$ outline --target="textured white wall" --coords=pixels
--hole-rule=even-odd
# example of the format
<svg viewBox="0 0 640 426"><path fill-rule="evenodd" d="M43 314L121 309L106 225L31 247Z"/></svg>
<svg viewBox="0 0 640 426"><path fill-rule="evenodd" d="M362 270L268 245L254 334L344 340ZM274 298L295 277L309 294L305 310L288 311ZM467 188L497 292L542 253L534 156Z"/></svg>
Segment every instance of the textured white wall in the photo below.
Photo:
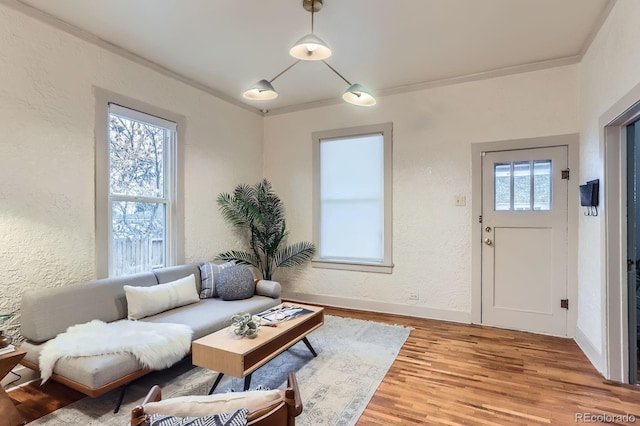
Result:
<svg viewBox="0 0 640 426"><path fill-rule="evenodd" d="M584 181L604 177L604 141L600 140L599 119L609 108L640 82L640 50L637 45L640 38L640 26L637 21L640 16L640 1L618 1L582 60L580 68L580 123L581 141L580 154L581 160L580 181ZM606 350L603 335L606 326L603 322L605 307L604 293L605 289L605 210L598 218L580 217L579 228L579 291L577 327L601 358ZM604 371L603 359L592 359L598 370Z"/></svg>
<svg viewBox="0 0 640 426"><path fill-rule="evenodd" d="M93 279L95 272L94 241L94 100L91 87L98 86L186 116L185 161L185 255L187 261L207 259L231 246L233 238L217 211L215 199L219 191L231 191L238 182L256 182L262 177L262 117L231 105L216 98L53 28L0 4L0 313L17 312L21 295L24 289L57 286ZM14 318L6 328L16 335L20 318Z"/></svg>
<svg viewBox="0 0 640 426"><path fill-rule="evenodd" d="M292 240L312 240L312 169L311 132L346 127L392 121L394 125L393 191L393 244L395 269L391 275L307 268L298 276L283 276L285 292L303 300L330 300L343 305L465 321L470 320L471 298L471 143L574 133L578 132L578 65L568 66L384 97L371 110L343 104L311 110L272 116L265 119L264 172L287 205ZM454 207L455 195L466 195L467 207ZM410 293L419 293L419 301L409 300Z"/></svg>

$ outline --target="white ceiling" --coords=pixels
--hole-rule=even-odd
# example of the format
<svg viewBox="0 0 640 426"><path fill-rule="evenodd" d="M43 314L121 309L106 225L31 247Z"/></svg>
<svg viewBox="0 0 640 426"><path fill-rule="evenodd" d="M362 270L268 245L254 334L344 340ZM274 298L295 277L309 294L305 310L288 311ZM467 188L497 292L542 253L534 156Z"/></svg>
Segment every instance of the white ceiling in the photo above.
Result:
<svg viewBox="0 0 640 426"><path fill-rule="evenodd" d="M333 54L327 61L353 83L361 83L376 95L406 90L411 86L447 79L549 61L553 64L577 60L600 24L611 0L325 0L323 9L315 15L315 33L332 47ZM311 106L327 100L339 100L348 85L321 63L303 61L272 83L281 96L271 101L247 101L241 93L259 79L271 79L295 60L287 53L292 44L310 31L311 14L303 9L301 0L19 0L22 2L221 94L225 98L260 109L281 110Z"/></svg>

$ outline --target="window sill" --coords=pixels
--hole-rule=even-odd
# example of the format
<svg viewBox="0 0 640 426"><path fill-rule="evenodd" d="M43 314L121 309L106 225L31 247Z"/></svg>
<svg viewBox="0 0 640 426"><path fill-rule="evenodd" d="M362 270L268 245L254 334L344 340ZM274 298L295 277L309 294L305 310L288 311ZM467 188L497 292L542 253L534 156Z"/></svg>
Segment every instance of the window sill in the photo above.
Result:
<svg viewBox="0 0 640 426"><path fill-rule="evenodd" d="M392 264L381 264L359 263L322 260L312 260L312 267L314 268L329 269L344 270L364 272L368 272L390 274L392 273L394 265Z"/></svg>

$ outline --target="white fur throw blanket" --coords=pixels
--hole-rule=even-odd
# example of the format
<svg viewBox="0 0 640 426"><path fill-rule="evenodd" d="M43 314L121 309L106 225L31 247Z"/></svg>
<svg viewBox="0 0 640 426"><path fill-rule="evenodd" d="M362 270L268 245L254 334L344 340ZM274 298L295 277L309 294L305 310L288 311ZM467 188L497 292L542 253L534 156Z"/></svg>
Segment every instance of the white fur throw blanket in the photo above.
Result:
<svg viewBox="0 0 640 426"><path fill-rule="evenodd" d="M188 326L180 324L164 323L154 323L124 320L106 323L96 319L87 323L71 326L67 330L45 343L39 357L39 364L41 372L42 383L49 379L59 358L100 355L129 352L146 368L155 369L165 369L183 358L189 351L193 332Z"/></svg>

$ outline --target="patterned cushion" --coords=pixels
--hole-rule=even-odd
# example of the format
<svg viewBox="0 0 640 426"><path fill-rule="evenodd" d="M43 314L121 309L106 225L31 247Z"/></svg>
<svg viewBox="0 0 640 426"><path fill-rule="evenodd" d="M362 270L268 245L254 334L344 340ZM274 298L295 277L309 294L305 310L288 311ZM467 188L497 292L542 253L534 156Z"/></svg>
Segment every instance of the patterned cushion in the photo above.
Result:
<svg viewBox="0 0 640 426"><path fill-rule="evenodd" d="M149 419L149 425L152 426L243 426L247 425L247 409L242 409L228 413L224 413L216 415L203 417L178 417L159 414L153 414Z"/></svg>
<svg viewBox="0 0 640 426"><path fill-rule="evenodd" d="M247 266L241 265L237 265L232 267L227 268L220 272L216 280L216 291L221 299L226 301L246 299L252 297L255 293L255 284L253 275Z"/></svg>
<svg viewBox="0 0 640 426"><path fill-rule="evenodd" d="M200 299L218 297L215 284L216 278L223 269L236 265L234 262L227 262L219 265L211 262L207 262L200 266L201 276L201 286Z"/></svg>

